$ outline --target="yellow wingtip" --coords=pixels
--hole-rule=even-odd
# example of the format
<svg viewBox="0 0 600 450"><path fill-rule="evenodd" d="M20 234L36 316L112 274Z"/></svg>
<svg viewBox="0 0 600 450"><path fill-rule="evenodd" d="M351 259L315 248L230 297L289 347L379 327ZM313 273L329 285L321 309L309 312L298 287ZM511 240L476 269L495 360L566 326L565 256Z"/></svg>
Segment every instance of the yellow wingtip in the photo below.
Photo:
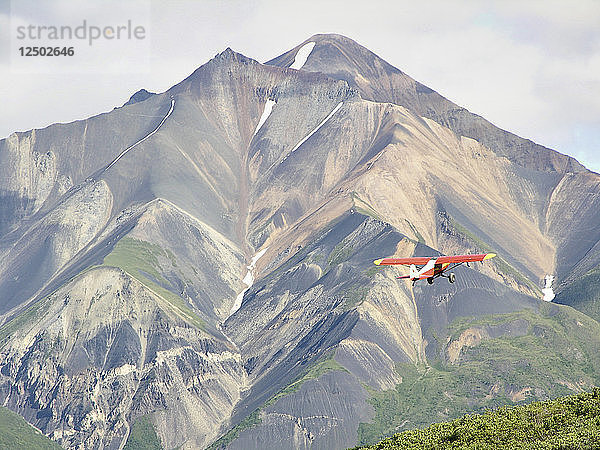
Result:
<svg viewBox="0 0 600 450"><path fill-rule="evenodd" d="M494 253L488 253L484 258L484 260L490 259L495 257L498 256Z"/></svg>
<svg viewBox="0 0 600 450"><path fill-rule="evenodd" d="M378 266L380 265L383 259L378 259L374 261L374 264Z"/></svg>

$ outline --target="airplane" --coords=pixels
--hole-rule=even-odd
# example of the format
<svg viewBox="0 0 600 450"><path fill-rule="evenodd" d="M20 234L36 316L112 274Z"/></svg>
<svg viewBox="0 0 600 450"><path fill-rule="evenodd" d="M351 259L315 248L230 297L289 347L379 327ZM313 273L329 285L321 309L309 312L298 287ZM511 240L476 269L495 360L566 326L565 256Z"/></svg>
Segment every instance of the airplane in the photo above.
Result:
<svg viewBox="0 0 600 450"><path fill-rule="evenodd" d="M427 279L428 284L433 284L435 278L440 277L446 277L450 283L455 283L455 273L444 274L464 263L483 261L495 257L496 253L487 253L485 254L457 255L453 256L425 257L391 258L378 259L374 261L374 265L404 265L409 266L409 275L396 277L399 279L410 279L414 283L419 280ZM419 270L416 266L422 266Z"/></svg>

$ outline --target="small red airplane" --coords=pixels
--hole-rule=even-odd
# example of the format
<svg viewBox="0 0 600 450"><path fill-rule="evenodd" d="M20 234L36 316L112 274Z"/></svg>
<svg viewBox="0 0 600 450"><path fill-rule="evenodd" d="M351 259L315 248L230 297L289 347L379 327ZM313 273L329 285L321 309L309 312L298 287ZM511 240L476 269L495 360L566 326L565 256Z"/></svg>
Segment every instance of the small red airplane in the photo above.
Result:
<svg viewBox="0 0 600 450"><path fill-rule="evenodd" d="M440 277L446 277L450 283L455 283L455 274L451 273L445 274L463 263L478 262L493 258L497 255L494 253L480 254L431 257L386 258L380 259L374 261L374 265L405 265L410 267L410 274L405 276L399 276L398 279L409 279L414 282L423 279L427 279L428 284L432 284L435 278ZM416 266L422 266L418 270Z"/></svg>

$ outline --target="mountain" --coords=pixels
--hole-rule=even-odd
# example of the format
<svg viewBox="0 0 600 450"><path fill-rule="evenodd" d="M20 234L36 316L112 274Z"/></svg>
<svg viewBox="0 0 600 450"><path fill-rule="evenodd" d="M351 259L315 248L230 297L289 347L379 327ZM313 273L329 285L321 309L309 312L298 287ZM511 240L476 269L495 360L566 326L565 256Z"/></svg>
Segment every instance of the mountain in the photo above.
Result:
<svg viewBox="0 0 600 450"><path fill-rule="evenodd" d="M264 65L227 48L165 93L137 92L124 106L88 119L10 135L0 146L0 402L64 447L119 448L147 438L165 448L342 448L375 441L395 432L495 406L558 396L599 385L600 323L578 286L600 265L599 177L571 158L500 130L413 80L350 39L335 35L317 35ZM458 268L456 284L413 285L397 280L398 270L373 266L373 259L390 255L427 255L493 251L500 255L489 264ZM557 276L557 300L569 294L569 306L541 301L540 281L547 273Z"/></svg>

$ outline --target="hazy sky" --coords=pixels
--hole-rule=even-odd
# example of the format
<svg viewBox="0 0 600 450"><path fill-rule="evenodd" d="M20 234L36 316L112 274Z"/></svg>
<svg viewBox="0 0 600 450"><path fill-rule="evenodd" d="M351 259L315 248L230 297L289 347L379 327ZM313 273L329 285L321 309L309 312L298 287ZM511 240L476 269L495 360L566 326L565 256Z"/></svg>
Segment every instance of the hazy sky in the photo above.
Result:
<svg viewBox="0 0 600 450"><path fill-rule="evenodd" d="M593 171L600 171L600 0L554 1L452 1L359 1L251 1L246 0L109 2L105 1L47 1L25 2L0 0L0 98L3 106L0 115L0 138L10 133L88 117L121 105L140 87L157 92L166 90L227 47L263 62L283 53L316 33L332 32L347 35L414 78L500 127L575 157ZM56 25L83 21L103 26L131 21L143 25L147 34L141 47L133 47L125 42L76 43L78 59L87 50L90 59L77 70L72 69L74 57L32 58L14 56L19 45L33 43L15 40L15 26L20 23ZM21 67L22 63L38 64L33 70Z"/></svg>

